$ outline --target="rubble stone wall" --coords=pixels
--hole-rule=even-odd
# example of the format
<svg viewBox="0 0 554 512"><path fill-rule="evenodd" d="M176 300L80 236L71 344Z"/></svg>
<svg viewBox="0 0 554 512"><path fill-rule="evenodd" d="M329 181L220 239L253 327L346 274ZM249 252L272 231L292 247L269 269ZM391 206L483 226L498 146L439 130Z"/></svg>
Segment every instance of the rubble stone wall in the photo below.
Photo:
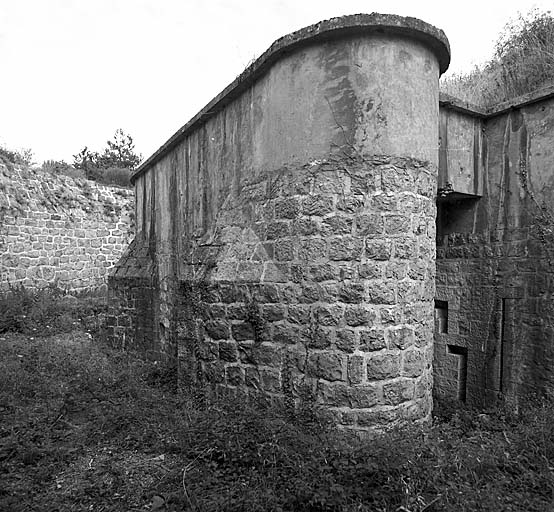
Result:
<svg viewBox="0 0 554 512"><path fill-rule="evenodd" d="M0 163L0 289L7 289L11 285L23 285L29 288L43 287L53 282L64 289L76 291L106 289L108 271L120 257L133 235L134 201L134 192L125 188L103 186L90 181L52 174L16 166L10 168Z"/></svg>

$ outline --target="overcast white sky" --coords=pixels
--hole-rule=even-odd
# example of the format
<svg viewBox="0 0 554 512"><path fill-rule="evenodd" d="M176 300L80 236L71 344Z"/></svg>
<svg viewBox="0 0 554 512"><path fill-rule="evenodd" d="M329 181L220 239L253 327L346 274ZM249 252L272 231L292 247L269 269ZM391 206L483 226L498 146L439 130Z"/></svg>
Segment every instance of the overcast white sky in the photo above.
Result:
<svg viewBox="0 0 554 512"><path fill-rule="evenodd" d="M545 11L554 9L554 0L453 1L375 0L103 0L0 0L0 144L13 149L31 148L38 163L46 159L63 159L72 163L72 156L86 145L100 151L119 127L134 137L137 150L147 157L234 79L252 59L264 52L274 40L292 31L328 18L347 14L379 12L417 17L444 30L451 44L452 58L449 72L460 72L486 60L492 53L495 40L508 20L535 7Z"/></svg>

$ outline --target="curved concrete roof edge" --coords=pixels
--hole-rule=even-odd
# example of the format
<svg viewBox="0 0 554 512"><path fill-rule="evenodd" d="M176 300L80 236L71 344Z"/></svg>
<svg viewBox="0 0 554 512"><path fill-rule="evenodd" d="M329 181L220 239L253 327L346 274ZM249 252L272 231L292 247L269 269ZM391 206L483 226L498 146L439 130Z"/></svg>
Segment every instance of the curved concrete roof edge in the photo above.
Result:
<svg viewBox="0 0 554 512"><path fill-rule="evenodd" d="M162 146L143 162L131 178L132 183L151 166L155 163L169 150L182 140L184 136L199 124L216 113L236 97L262 74L283 54L297 47L309 44L314 41L331 39L345 35L376 31L397 34L416 39L425 43L433 50L437 57L441 74L447 70L450 62L450 48L448 40L443 31L417 18L386 14L373 13L371 14L357 14L338 17L316 23L284 36L277 40L258 58L249 66L230 84L172 136Z"/></svg>

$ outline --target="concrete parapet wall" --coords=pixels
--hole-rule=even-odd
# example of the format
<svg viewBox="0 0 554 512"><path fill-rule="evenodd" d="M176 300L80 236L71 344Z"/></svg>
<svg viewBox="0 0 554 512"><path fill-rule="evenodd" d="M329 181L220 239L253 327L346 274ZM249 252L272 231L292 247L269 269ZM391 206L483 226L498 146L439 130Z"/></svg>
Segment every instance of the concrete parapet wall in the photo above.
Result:
<svg viewBox="0 0 554 512"><path fill-rule="evenodd" d="M44 287L50 283L55 283L62 288L74 291L94 290L106 287L108 271L120 257L133 235L134 193L126 189L104 186L85 180L75 180L66 176L57 176L35 170L18 167L10 169L0 163L0 287L5 290L11 285L23 285L30 288Z"/></svg>

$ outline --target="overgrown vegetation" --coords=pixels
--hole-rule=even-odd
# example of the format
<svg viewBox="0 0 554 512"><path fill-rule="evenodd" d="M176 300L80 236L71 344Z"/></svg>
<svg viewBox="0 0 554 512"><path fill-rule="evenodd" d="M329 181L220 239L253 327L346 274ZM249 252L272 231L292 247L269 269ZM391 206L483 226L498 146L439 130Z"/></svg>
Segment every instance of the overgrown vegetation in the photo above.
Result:
<svg viewBox="0 0 554 512"><path fill-rule="evenodd" d="M74 155L74 163L70 164L62 160L45 160L40 169L53 174L62 174L74 178L82 178L108 185L117 185L123 187L131 187L130 177L142 160L142 156L136 153L133 138L122 130L118 129L111 140L107 141L106 146L101 152L91 151L86 145L78 154ZM19 150L11 150L0 146L0 162L13 171L13 165L31 166L33 160L33 152L29 149Z"/></svg>
<svg viewBox="0 0 554 512"><path fill-rule="evenodd" d="M542 12L536 9L509 22L496 42L494 56L482 66L477 66L469 73L448 76L441 81L441 90L447 93L474 104L488 106L552 85L554 81L554 19L551 12Z"/></svg>
<svg viewBox="0 0 554 512"><path fill-rule="evenodd" d="M405 512L442 511L549 511L554 501L554 404L538 401L516 411L508 409L479 413L459 408L447 418L437 419L432 427L395 429L368 443L343 436L323 420L313 407L305 407L293 416L277 404L231 396L217 397L208 390L183 389L177 393L162 366L132 354L111 349L79 330L44 338L8 332L0 335L0 510L21 511L125 510L204 511L387 511Z"/></svg>
<svg viewBox="0 0 554 512"><path fill-rule="evenodd" d="M53 160L45 160L40 168L44 171L52 174L68 176L75 179L86 179L85 172L81 169L77 169L63 160L59 161Z"/></svg>
<svg viewBox="0 0 554 512"><path fill-rule="evenodd" d="M83 171L86 178L104 183L115 184L123 186L130 186L130 177L142 159L141 155L136 153L133 140L131 136L124 133L122 129L118 129L115 133L113 139L107 141L107 145L102 152L91 151L86 145L78 154L74 155L74 160L73 167Z"/></svg>
<svg viewBox="0 0 554 512"><path fill-rule="evenodd" d="M0 146L0 162L7 166L9 168L13 165L31 165L33 158L33 152L29 149L15 150L11 150L3 146Z"/></svg>
<svg viewBox="0 0 554 512"><path fill-rule="evenodd" d="M16 332L35 336L39 335L43 336L58 333L69 332L78 328L88 331L98 332L106 307L104 297L87 294L70 294L52 283L47 287L36 290L29 289L22 285L14 285L8 290L0 294L0 334L8 332Z"/></svg>

